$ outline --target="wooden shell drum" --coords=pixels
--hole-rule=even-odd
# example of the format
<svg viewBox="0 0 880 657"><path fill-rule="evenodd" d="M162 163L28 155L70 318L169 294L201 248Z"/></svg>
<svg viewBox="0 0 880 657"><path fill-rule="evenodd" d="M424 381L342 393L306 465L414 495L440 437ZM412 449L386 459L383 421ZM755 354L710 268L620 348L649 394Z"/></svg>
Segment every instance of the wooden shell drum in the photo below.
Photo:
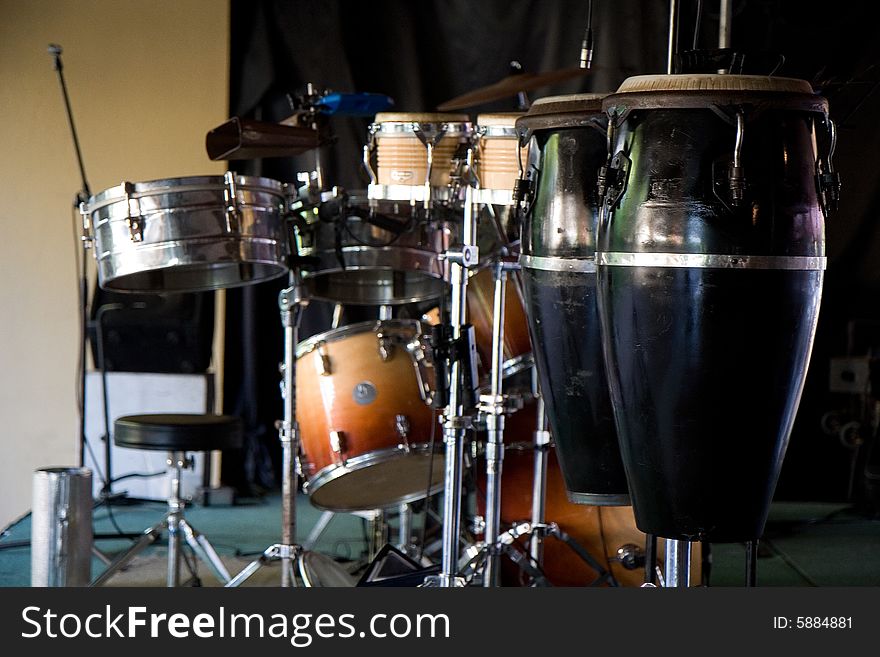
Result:
<svg viewBox="0 0 880 657"><path fill-rule="evenodd" d="M609 376L623 455L639 529L668 539L737 542L757 539L762 533L804 383L818 314L824 267L824 218L817 193L815 123L827 120L827 105L805 81L753 76L701 75L697 76L644 76L629 79L603 103L612 123L610 170L598 245L599 298Z"/></svg>
<svg viewBox="0 0 880 657"><path fill-rule="evenodd" d="M297 229L297 250L306 263L303 273L304 283L312 297L345 304L364 305L391 305L416 302L440 298L446 289L449 267L437 257L446 251L457 235L457 225L439 215L428 220L415 217L409 204L386 201L368 201L362 193L351 195L339 218L334 222L319 222Z"/></svg>
<svg viewBox="0 0 880 657"><path fill-rule="evenodd" d="M506 282L505 305L503 322L504 328L504 359L502 363L502 376L507 378L532 366L533 362L531 344L519 286L514 275L509 273ZM474 327L477 351L482 373L488 373L492 362L492 344L494 309L494 279L492 267L479 268L468 280L467 296L468 320Z"/></svg>
<svg viewBox="0 0 880 657"><path fill-rule="evenodd" d="M524 225L520 259L527 312L541 391L570 501L594 505L626 505L630 503L625 472L620 453L604 362L596 292L595 251L595 229L598 213L596 201L596 173L606 158L605 120L601 108L601 96L591 94L544 98L535 102L527 115L516 123L531 138L530 155L534 192Z"/></svg>
<svg viewBox="0 0 880 657"><path fill-rule="evenodd" d="M636 526L632 506L609 506L605 507L577 504L570 502L556 455L551 452L547 470L546 521L555 523L593 556L601 566L610 570L615 581L622 586L640 586L644 581L644 568L628 569L617 558L618 550L628 544L644 551L647 537ZM502 472L501 519L505 526L531 519L534 455L531 434L535 427L536 410L533 402L507 419L505 434L505 451ZM544 559L543 570L551 584L558 586L588 586L596 580L600 574L574 553L571 548L555 538L546 538L544 544ZM520 573L518 568L504 560L503 583L510 585L518 584ZM699 582L702 571L698 545L692 557L692 581ZM477 470L485 477L485 468L481 467ZM663 541L658 547L662 557Z"/></svg>
<svg viewBox="0 0 880 657"><path fill-rule="evenodd" d="M428 187L432 199L438 201L450 201L456 198L450 184L455 165L454 158L460 144L469 142L473 135L473 127L468 116L464 114L387 112L377 114L369 130L376 155L374 179L369 188L370 199L406 201L425 201ZM368 167L372 170L372 165L367 161Z"/></svg>
<svg viewBox="0 0 880 657"><path fill-rule="evenodd" d="M93 196L84 207L95 242L99 284L104 289L127 292L190 292L241 286L274 278L288 272L287 259L290 247L285 219L286 199L284 185L274 180L228 174L224 176L200 176L121 184Z"/></svg>
<svg viewBox="0 0 880 657"><path fill-rule="evenodd" d="M300 428L306 490L314 506L335 511L350 511L376 509L420 499L443 488L444 456L431 452L431 439L435 424L433 411L427 403L429 369L423 349L421 324L414 320L389 320L354 324L314 336L297 347L297 418Z"/></svg>
<svg viewBox="0 0 880 657"><path fill-rule="evenodd" d="M481 254L485 260L502 248L509 252L519 249L520 227L513 211L513 188L520 174L520 158L525 167L527 156L527 148L521 148L515 122L523 113L511 113L478 114L476 131L479 136L477 152L476 168L480 186L474 192L475 201L482 206L478 234L478 240Z"/></svg>

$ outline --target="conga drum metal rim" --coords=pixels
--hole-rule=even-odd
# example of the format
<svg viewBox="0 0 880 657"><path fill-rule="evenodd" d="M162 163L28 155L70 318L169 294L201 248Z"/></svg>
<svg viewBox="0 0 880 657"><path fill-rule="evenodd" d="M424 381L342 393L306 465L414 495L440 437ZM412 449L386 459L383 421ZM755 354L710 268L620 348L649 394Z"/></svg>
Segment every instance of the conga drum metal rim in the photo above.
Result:
<svg viewBox="0 0 880 657"><path fill-rule="evenodd" d="M357 323L313 336L297 346L297 406L303 452L304 488L314 506L339 512L375 509L418 500L443 488L444 456L439 452L443 441L430 442L426 439L437 429L433 411L429 405L431 376L420 322L416 320L381 320ZM401 433L401 421L405 421L406 429Z"/></svg>
<svg viewBox="0 0 880 657"><path fill-rule="evenodd" d="M780 109L817 113L828 116L828 100L815 94L809 82L799 79L767 76L716 74L682 74L678 75L650 75L627 78L615 92L606 96L602 104L603 110L614 118L615 124L619 124L630 111L641 109L710 109L715 106L724 107L742 106L757 111Z"/></svg>
<svg viewBox="0 0 880 657"><path fill-rule="evenodd" d="M122 184L105 190L92 197L81 210L88 218L95 245L99 282L102 288L122 292L193 292L247 285L278 277L288 271L287 258L290 247L285 219L287 186L275 180L229 174L225 176L192 176Z"/></svg>
<svg viewBox="0 0 880 657"><path fill-rule="evenodd" d="M521 116L516 122L516 130L520 135L522 140L527 140L535 131L588 127L605 131L604 126L597 123L596 116L602 114L602 101L609 94L605 93L587 93L583 94L572 94L546 97L536 100L530 108L527 114Z"/></svg>

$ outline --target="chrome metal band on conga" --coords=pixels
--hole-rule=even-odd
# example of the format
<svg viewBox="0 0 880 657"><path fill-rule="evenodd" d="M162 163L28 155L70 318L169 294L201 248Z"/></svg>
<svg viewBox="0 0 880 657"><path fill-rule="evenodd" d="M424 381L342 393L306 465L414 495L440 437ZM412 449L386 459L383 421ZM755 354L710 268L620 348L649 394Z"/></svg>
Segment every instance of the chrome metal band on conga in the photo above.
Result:
<svg viewBox="0 0 880 657"><path fill-rule="evenodd" d="M793 270L826 270L827 261L826 257L801 256L728 255L695 253L670 253L646 252L624 253L619 252L609 253L601 252L596 254L596 259L599 265L625 267L657 267L723 269Z"/></svg>
<svg viewBox="0 0 880 657"><path fill-rule="evenodd" d="M832 171L816 154L816 126L827 121L827 103L805 81L756 76L716 75L632 77L602 103L609 117L607 160L601 171L602 210L597 243L598 289L606 358L622 454L639 529L674 540L750 541L761 537L803 387L817 321L825 266L823 202L818 171Z"/></svg>
<svg viewBox="0 0 880 657"><path fill-rule="evenodd" d="M539 99L515 125L518 131L530 139L527 175L531 188L523 227L520 259L528 319L541 390L569 500L582 504L605 505L629 505L627 484L619 449L604 365L596 295L595 228L599 211L595 203L598 169L606 159L605 118L601 110L602 95L584 94Z"/></svg>
<svg viewBox="0 0 880 657"><path fill-rule="evenodd" d="M95 245L99 283L104 289L134 292L184 292L241 286L278 277L288 270L289 243L285 221L286 191L284 185L274 180L228 174L224 176L199 176L123 184L103 191L90 199L81 210L90 225Z"/></svg>

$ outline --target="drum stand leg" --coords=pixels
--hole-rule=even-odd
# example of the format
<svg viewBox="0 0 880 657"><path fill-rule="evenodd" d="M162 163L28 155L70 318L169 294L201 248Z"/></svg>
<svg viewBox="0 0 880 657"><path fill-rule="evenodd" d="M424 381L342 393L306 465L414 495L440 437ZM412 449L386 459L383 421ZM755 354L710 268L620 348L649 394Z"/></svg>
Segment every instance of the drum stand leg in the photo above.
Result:
<svg viewBox="0 0 880 657"><path fill-rule="evenodd" d="M691 542L671 539L666 539L664 583L664 587L681 587L686 589L690 584Z"/></svg>
<svg viewBox="0 0 880 657"><path fill-rule="evenodd" d="M282 391L283 405L283 420L277 423L282 450L282 521L281 542L268 547L258 559L252 562L226 584L227 587L237 587L265 565L276 560L281 560L281 587L296 586L294 568L298 566L303 552L302 547L295 543L296 521L295 503L298 487L297 458L299 446L299 430L295 417L295 351L298 338L298 330L302 312L308 301L304 299L297 272L291 270L289 277L290 286L279 293L279 307L284 333L284 350Z"/></svg>
<svg viewBox="0 0 880 657"><path fill-rule="evenodd" d="M758 539L746 542L746 587L756 587L757 572Z"/></svg>
<svg viewBox="0 0 880 657"><path fill-rule="evenodd" d="M538 390L536 378L537 372L533 365L533 389L537 398L537 422L534 434L534 467L532 501L532 525L537 526L545 525L548 454L551 447L543 399ZM529 548L532 559L539 567L543 566L543 541L544 537L542 532L534 532L531 536Z"/></svg>
<svg viewBox="0 0 880 657"><path fill-rule="evenodd" d="M503 262L495 262L494 270L493 331L490 394L486 420L487 428L486 463L487 480L486 489L486 512L484 538L487 553L483 576L483 587L494 587L499 585L499 568L500 558L498 540L500 531L501 483L504 448L503 439L505 418L504 413L504 401L502 395L502 370L503 352L506 279L507 274Z"/></svg>
<svg viewBox="0 0 880 657"><path fill-rule="evenodd" d="M443 432L445 448L445 464L441 567L440 574L426 578L424 586L451 587L464 586L464 580L458 573L464 445L467 430L471 424L471 418L465 415L464 390L467 380L463 368L472 366L472 355L468 354L465 358L454 358L451 369L448 404L446 408ZM467 270L479 262L478 248L474 246L476 227L473 188L469 183L465 189L461 250L443 253L445 261L450 263L451 279L451 311L452 337L457 340L462 337L462 328L467 322L466 294L467 290ZM473 149L469 149L467 159L468 167L473 165Z"/></svg>
<svg viewBox="0 0 880 657"><path fill-rule="evenodd" d="M405 554L410 555L414 552L412 538L412 522L413 516L411 506L407 503L401 503L398 507L398 516L399 520L398 535L398 548Z"/></svg>

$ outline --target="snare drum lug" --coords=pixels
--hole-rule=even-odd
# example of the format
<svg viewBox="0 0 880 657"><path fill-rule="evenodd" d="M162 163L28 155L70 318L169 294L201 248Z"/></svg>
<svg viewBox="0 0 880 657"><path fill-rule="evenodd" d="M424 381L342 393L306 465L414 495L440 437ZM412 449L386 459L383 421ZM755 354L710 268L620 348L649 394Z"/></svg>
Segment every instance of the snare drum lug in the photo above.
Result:
<svg viewBox="0 0 880 657"><path fill-rule="evenodd" d="M134 191L134 185L129 182L122 182L125 194L125 205L128 215L126 219L126 223L128 227L130 239L134 242L139 242L143 241L143 223L139 201L137 198L131 198L131 195Z"/></svg>
<svg viewBox="0 0 880 657"><path fill-rule="evenodd" d="M833 157L836 147L837 137L836 124L831 120L826 118L829 134L829 150L825 159L818 158L816 164L816 179L817 189L821 206L826 217L838 209L841 185L839 174L833 169Z"/></svg>
<svg viewBox="0 0 880 657"><path fill-rule="evenodd" d="M236 234L240 233L241 227L241 213L238 198L235 179L235 175L232 171L227 171L224 177L225 184L224 195L224 199L226 203L225 215L226 221L226 228L228 232Z"/></svg>
<svg viewBox="0 0 880 657"><path fill-rule="evenodd" d="M346 460L344 453L346 450L346 446L344 433L340 431L331 431L329 434L330 446L335 458L339 464L345 466Z"/></svg>
<svg viewBox="0 0 880 657"><path fill-rule="evenodd" d="M392 358L394 353L394 344L391 339L380 332L377 334L378 344L378 351L380 358L383 362L386 362Z"/></svg>
<svg viewBox="0 0 880 657"><path fill-rule="evenodd" d="M395 428L399 436L403 442L397 447L406 453L409 454L411 450L408 440L408 435L411 426L408 416L401 414L395 415Z"/></svg>
<svg viewBox="0 0 880 657"><path fill-rule="evenodd" d="M322 341L318 344L319 368L319 375L324 376L330 376L332 373L332 369L331 360L328 352L326 343Z"/></svg>

